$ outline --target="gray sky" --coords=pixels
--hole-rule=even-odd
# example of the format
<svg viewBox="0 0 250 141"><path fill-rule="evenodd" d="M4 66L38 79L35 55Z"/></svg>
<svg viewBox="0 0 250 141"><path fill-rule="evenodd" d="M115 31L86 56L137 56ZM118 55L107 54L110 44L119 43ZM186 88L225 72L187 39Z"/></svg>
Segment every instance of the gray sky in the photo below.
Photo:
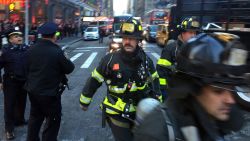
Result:
<svg viewBox="0 0 250 141"><path fill-rule="evenodd" d="M114 15L117 15L126 14L127 4L128 4L128 0L113 0L113 3Z"/></svg>

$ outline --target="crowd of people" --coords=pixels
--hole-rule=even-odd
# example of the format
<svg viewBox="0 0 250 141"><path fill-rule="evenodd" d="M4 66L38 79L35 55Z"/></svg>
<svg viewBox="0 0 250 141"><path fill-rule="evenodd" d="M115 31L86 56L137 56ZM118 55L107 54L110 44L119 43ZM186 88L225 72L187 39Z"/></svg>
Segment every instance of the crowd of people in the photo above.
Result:
<svg viewBox="0 0 250 141"><path fill-rule="evenodd" d="M87 25L81 22L80 29L78 27L78 23L76 22L71 22L67 21L69 22L61 22L57 23L58 28L58 32L60 32L60 34L58 37L59 40L62 40L63 38L72 37L77 37L79 34L79 32L82 37L85 29L86 29ZM10 30L8 29L11 29L15 27L18 27L20 31L24 34L25 32L25 24L22 20L14 21L7 19L3 21L0 21L0 34L2 37L6 35L7 33L5 32ZM38 32L37 31L39 26L40 26L45 22L36 22L38 23L33 23L30 25L29 32L29 38L30 42L34 42L37 40L38 34L37 36Z"/></svg>

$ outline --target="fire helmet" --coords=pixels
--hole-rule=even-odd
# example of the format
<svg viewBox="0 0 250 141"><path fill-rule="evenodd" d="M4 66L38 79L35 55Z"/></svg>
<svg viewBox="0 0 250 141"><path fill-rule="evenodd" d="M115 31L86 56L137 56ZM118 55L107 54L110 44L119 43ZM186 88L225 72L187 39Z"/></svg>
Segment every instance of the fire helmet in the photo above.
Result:
<svg viewBox="0 0 250 141"><path fill-rule="evenodd" d="M199 31L200 29L200 25L198 21L193 18L185 18L181 23L181 24L176 27L178 28L180 32L193 31Z"/></svg>
<svg viewBox="0 0 250 141"><path fill-rule="evenodd" d="M132 17L130 18L125 22L123 23L122 24L120 28L120 33L121 37L128 37L132 38L141 39L143 38L142 35L143 32L141 22L137 20Z"/></svg>
<svg viewBox="0 0 250 141"><path fill-rule="evenodd" d="M211 34L202 33L191 39L185 44L183 48L177 56L177 65L176 67L177 71L185 75L195 78L197 78L206 84L215 84L219 87L229 89L224 86L232 86L229 90L238 91L243 90L241 86L249 85L249 78L248 76L249 72L249 68L247 62L248 56L248 52L243 44L240 43L238 36L232 34L226 33L209 33Z"/></svg>

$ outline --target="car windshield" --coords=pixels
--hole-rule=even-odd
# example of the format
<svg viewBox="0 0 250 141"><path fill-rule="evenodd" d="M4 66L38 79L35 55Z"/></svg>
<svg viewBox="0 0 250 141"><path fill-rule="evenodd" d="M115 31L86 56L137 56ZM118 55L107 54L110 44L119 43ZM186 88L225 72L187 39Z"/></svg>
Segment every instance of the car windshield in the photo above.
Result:
<svg viewBox="0 0 250 141"><path fill-rule="evenodd" d="M154 26L150 26L149 28L151 32L156 32L157 30L157 25L152 25Z"/></svg>
<svg viewBox="0 0 250 141"><path fill-rule="evenodd" d="M96 32L97 30L97 28L87 28L86 31L89 32Z"/></svg>

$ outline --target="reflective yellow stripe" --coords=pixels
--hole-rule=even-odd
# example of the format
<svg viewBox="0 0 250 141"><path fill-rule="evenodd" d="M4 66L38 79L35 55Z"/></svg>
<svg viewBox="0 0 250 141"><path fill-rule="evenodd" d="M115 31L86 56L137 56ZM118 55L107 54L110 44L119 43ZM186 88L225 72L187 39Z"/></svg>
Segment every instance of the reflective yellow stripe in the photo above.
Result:
<svg viewBox="0 0 250 141"><path fill-rule="evenodd" d="M125 83L123 88L118 88L118 86L110 86L112 85L108 86L110 92L122 94L120 93L124 93L127 87L127 83L126 85Z"/></svg>
<svg viewBox="0 0 250 141"><path fill-rule="evenodd" d="M141 87L137 87L138 90L144 90L147 85L147 83L146 83Z"/></svg>
<svg viewBox="0 0 250 141"><path fill-rule="evenodd" d="M161 94L158 98L161 103L163 102L162 96Z"/></svg>
<svg viewBox="0 0 250 141"><path fill-rule="evenodd" d="M138 90L142 90L145 89L146 85L147 86L146 82L143 86L140 87L136 86L136 83L133 83L130 89L130 92L134 92Z"/></svg>
<svg viewBox="0 0 250 141"><path fill-rule="evenodd" d="M167 80L164 78L159 78L159 81L160 85L167 85Z"/></svg>
<svg viewBox="0 0 250 141"><path fill-rule="evenodd" d="M90 104L92 98L89 98L85 96L82 94L81 94L80 98L80 102L83 104Z"/></svg>
<svg viewBox="0 0 250 141"><path fill-rule="evenodd" d="M98 72L96 69L92 72L92 77L96 79L99 83L102 83L104 81L104 77L99 73Z"/></svg>
<svg viewBox="0 0 250 141"><path fill-rule="evenodd" d="M165 59L159 59L157 63L157 65L159 65L165 67L171 66L173 64L171 62Z"/></svg>
<svg viewBox="0 0 250 141"><path fill-rule="evenodd" d="M112 85L108 86L110 92L120 94L122 94L126 91L127 87L128 84L124 84L124 87L122 88L118 88L118 86L110 86ZM134 92L138 90L142 90L145 89L146 85L147 86L146 82L143 86L140 87L136 86L136 83L132 83L132 85L129 91L132 92Z"/></svg>
<svg viewBox="0 0 250 141"><path fill-rule="evenodd" d="M132 21L136 26L137 22L136 20L132 20Z"/></svg>
<svg viewBox="0 0 250 141"><path fill-rule="evenodd" d="M123 102L120 98L116 98L118 99L116 103L114 105L109 102L107 97L106 97L103 102L103 104L114 108L115 109L119 111L121 111L121 113L123 112L126 104L127 103ZM120 114L118 113L117 112L112 110L113 109L109 109L107 106L106 111L106 113L111 114ZM135 112L135 108L136 109L134 105L132 104L130 104L130 108L128 112Z"/></svg>
<svg viewBox="0 0 250 141"><path fill-rule="evenodd" d="M142 30L142 26L140 24L138 28L139 28L139 32L140 31Z"/></svg>
<svg viewBox="0 0 250 141"><path fill-rule="evenodd" d="M156 80L154 79L159 78L159 76L157 72L156 70L156 72L152 74L152 80Z"/></svg>

